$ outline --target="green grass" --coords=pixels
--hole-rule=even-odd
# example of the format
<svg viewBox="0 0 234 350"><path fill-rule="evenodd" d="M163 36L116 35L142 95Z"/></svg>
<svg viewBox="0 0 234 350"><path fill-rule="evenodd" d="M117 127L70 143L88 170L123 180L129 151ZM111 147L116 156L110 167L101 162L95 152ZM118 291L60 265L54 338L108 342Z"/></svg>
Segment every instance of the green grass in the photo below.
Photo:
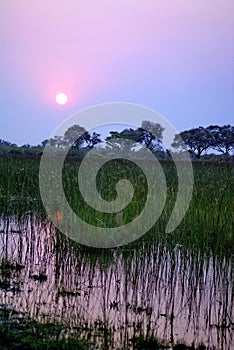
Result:
<svg viewBox="0 0 234 350"><path fill-rule="evenodd" d="M155 226L143 237L144 241L158 240L164 243L179 244L183 246L200 249L217 254L232 254L234 245L233 222L233 210L232 203L234 190L233 171L233 164L227 163L213 163L197 162L193 163L195 181L192 199L189 209L180 225L172 234L165 235L165 229L175 203L177 192L177 179L174 163L165 161L161 163L167 182L167 200L162 214ZM74 211L85 221L94 226L107 227L115 227L132 221L143 209L148 191L147 182L141 170L131 162L121 161L113 161L105 164L97 175L97 187L105 201L116 199L116 183L122 178L130 180L135 190L133 199L123 212L122 218L119 224L115 215L96 211L84 201L79 191L77 175L80 161L72 158L65 161L63 176L63 183L66 197ZM0 211L3 216L14 215L18 217L34 213L44 217L46 214L41 201L38 178L40 161L40 157L12 157L2 156L0 160ZM55 202L55 210L59 209L59 199L56 207ZM91 161L90 172L92 172L92 159ZM56 194L54 197L56 203Z"/></svg>

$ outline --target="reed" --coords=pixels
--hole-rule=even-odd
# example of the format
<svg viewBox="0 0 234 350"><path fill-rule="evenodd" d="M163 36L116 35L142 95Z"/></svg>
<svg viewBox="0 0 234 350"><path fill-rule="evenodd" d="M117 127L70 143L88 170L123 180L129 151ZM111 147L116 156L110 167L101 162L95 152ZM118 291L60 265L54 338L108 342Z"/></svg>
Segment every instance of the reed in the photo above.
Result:
<svg viewBox="0 0 234 350"><path fill-rule="evenodd" d="M214 346L218 349L230 348L232 342L234 293L233 250L234 243L232 210L233 182L233 165L222 163L193 163L195 180L193 196L189 209L179 227L171 234L165 234L165 228L176 200L177 188L176 170L172 162L162 162L168 189L166 204L162 214L155 226L138 240L128 245L112 249L96 249L82 246L59 232L48 218L41 202L38 181L40 158L20 157L0 157L0 291L1 305L9 321L9 304L16 310L16 315L29 315L29 322L24 333L29 338L42 330L45 341L53 347L54 342L64 341L75 334L81 347L96 346L101 349L140 349L151 345L163 349L178 348L189 344L191 349L204 349L200 339L206 339L205 348L210 349ZM79 191L77 176L79 161L75 159L68 159L65 163L63 174L63 183L66 196L74 211L89 223L97 226L110 227L129 222L143 209L148 189L144 174L130 162L117 161L106 164L97 176L97 185L103 197L108 201L116 198L115 186L120 178L129 179L135 188L133 200L123 213L118 224L114 214L98 213L84 202ZM15 325L15 321L2 327L5 315L0 312L1 328L0 333L8 342ZM54 339L54 331L61 330L58 339ZM57 220L63 216L57 207ZM17 321L20 328L24 321ZM49 333L43 333L46 329Z"/></svg>

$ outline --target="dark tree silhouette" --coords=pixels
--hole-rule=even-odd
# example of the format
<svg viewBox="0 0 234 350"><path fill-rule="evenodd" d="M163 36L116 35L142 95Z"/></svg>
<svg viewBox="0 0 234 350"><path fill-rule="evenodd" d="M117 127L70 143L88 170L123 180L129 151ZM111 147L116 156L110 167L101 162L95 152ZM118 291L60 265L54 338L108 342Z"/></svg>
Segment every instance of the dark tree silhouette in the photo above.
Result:
<svg viewBox="0 0 234 350"><path fill-rule="evenodd" d="M143 121L141 127L140 127L136 129L128 128L130 129L124 129L124 130L120 132L112 131L110 133L111 136L107 137L105 141L111 142L113 144L115 139L115 144L118 143L121 147L121 144L126 147L127 143L122 141L118 141L118 139L129 140L133 140L136 144L139 143L146 146L146 148L148 148L152 150L157 150L162 148L161 145L162 144L161 139L163 138L162 134L164 129L163 128L160 124L151 122L152 121ZM130 141L128 144L131 145Z"/></svg>
<svg viewBox="0 0 234 350"><path fill-rule="evenodd" d="M181 132L180 134L175 135L174 140L171 147L186 149L191 152L195 154L199 159L203 153L209 149L213 149L218 151L222 153L226 156L230 155L230 153L234 148L234 127L229 125L220 126L216 125L211 125L206 128L202 127L195 128Z"/></svg>
<svg viewBox="0 0 234 350"><path fill-rule="evenodd" d="M230 152L234 150L234 127L230 125L219 126L217 125L210 125L207 129L209 132L211 136L212 142L212 148L226 155L227 157L230 153Z"/></svg>
<svg viewBox="0 0 234 350"><path fill-rule="evenodd" d="M87 148L90 149L91 149L98 144L102 142L100 138L101 135L95 132L94 132L91 134L87 132L85 134L85 141L87 145Z"/></svg>
<svg viewBox="0 0 234 350"><path fill-rule="evenodd" d="M196 155L198 159L200 158L202 154L212 146L212 142L209 131L206 129L202 127L197 127L199 128L195 128L188 130L184 131L179 134L175 135L174 140L173 144L172 142L172 147L186 149L190 151Z"/></svg>

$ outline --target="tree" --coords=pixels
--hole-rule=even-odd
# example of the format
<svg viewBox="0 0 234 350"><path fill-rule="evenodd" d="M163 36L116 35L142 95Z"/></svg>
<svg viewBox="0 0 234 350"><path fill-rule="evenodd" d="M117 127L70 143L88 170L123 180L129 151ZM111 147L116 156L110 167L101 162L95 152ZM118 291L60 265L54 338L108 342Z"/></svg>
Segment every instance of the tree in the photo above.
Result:
<svg viewBox="0 0 234 350"><path fill-rule="evenodd" d="M121 149L123 151L131 151L134 145L132 141L130 139L120 138L110 138L106 140L107 147L108 146L112 148L112 150L116 150L116 151Z"/></svg>
<svg viewBox="0 0 234 350"><path fill-rule="evenodd" d="M29 144L25 144L21 146L21 148L28 149L30 149L32 146Z"/></svg>
<svg viewBox="0 0 234 350"><path fill-rule="evenodd" d="M163 132L164 128L158 123L156 123L149 121L142 121L141 128L140 126L139 130L141 134L141 139L140 143L145 144L146 148L148 148L152 150L161 149L162 149L162 144Z"/></svg>
<svg viewBox="0 0 234 350"><path fill-rule="evenodd" d="M68 128L64 135L64 137L63 139L65 144L69 146L71 146L76 149L80 149L84 144L86 142L88 133L87 133L86 129L78 125L73 125L72 127Z"/></svg>
<svg viewBox="0 0 234 350"><path fill-rule="evenodd" d="M7 154L11 149L12 143L8 141L2 140L4 139L0 139L0 153L3 154Z"/></svg>
<svg viewBox="0 0 234 350"><path fill-rule="evenodd" d="M202 154L210 148L214 149L228 156L230 153L230 151L234 149L234 127L229 125L220 126L216 125L211 125L207 128L201 127L195 128L181 132L180 134L175 135L174 140L172 144L173 147L178 148L186 149L196 155L199 160Z"/></svg>
<svg viewBox="0 0 234 350"><path fill-rule="evenodd" d="M234 127L230 125L219 126L217 125L210 125L207 129L209 132L211 136L212 142L212 148L222 153L227 156L231 153L229 152L234 149Z"/></svg>
<svg viewBox="0 0 234 350"><path fill-rule="evenodd" d="M131 140L135 142L135 144L139 143L146 146L146 148L148 148L155 151L156 150L162 149L162 144L161 139L163 138L162 134L164 129L160 124L151 122L152 121L142 121L141 127L140 127L136 129L128 128L130 129L124 129L124 130L120 132L112 131L110 132L111 136L107 137L106 141L115 140L115 144L117 142L122 143L122 145L126 147L127 143L122 141L116 141L119 139ZM130 145L130 142L127 144ZM112 142L113 145L113 141Z"/></svg>
<svg viewBox="0 0 234 350"><path fill-rule="evenodd" d="M141 142L141 137L142 133L138 130L140 129L134 129L130 128L128 129L124 129L124 130L120 132L114 131L110 131L110 136L107 137L106 140L107 145L113 148L129 150L135 145L139 142Z"/></svg>
<svg viewBox="0 0 234 350"><path fill-rule="evenodd" d="M87 144L87 148L90 149L91 149L99 143L101 143L102 142L100 138L101 135L95 132L94 132L91 134L86 131L85 140L85 141Z"/></svg>
<svg viewBox="0 0 234 350"><path fill-rule="evenodd" d="M40 144L39 147L44 148L45 148L46 144L50 141L47 139L46 139L41 142L41 146Z"/></svg>
<svg viewBox="0 0 234 350"><path fill-rule="evenodd" d="M12 143L8 141L2 140L4 139L0 139L0 147L8 147L12 145Z"/></svg>
<svg viewBox="0 0 234 350"><path fill-rule="evenodd" d="M50 138L48 141L49 143L52 147L61 148L64 146L64 141L62 136L54 136L54 138Z"/></svg>
<svg viewBox="0 0 234 350"><path fill-rule="evenodd" d="M64 143L67 145L71 145L77 150L87 147L87 149L91 149L96 145L101 142L100 136L102 136L94 131L91 135L88 131L87 132L85 128L78 125L73 125L72 127L68 128L64 135Z"/></svg>
<svg viewBox="0 0 234 350"><path fill-rule="evenodd" d="M179 134L175 135L174 140L171 147L186 149L195 154L198 159L201 157L202 153L212 146L212 141L211 136L208 130L202 127L197 127L199 128L195 128L188 130L184 131Z"/></svg>

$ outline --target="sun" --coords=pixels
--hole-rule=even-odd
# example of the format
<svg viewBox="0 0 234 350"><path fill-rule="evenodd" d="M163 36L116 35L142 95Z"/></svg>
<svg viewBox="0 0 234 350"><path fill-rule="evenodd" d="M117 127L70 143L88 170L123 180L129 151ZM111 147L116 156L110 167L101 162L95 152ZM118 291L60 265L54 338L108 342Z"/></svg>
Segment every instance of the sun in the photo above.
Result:
<svg viewBox="0 0 234 350"><path fill-rule="evenodd" d="M66 104L68 100L68 96L64 93L61 92L56 95L56 100L57 104L61 105L65 105Z"/></svg>

